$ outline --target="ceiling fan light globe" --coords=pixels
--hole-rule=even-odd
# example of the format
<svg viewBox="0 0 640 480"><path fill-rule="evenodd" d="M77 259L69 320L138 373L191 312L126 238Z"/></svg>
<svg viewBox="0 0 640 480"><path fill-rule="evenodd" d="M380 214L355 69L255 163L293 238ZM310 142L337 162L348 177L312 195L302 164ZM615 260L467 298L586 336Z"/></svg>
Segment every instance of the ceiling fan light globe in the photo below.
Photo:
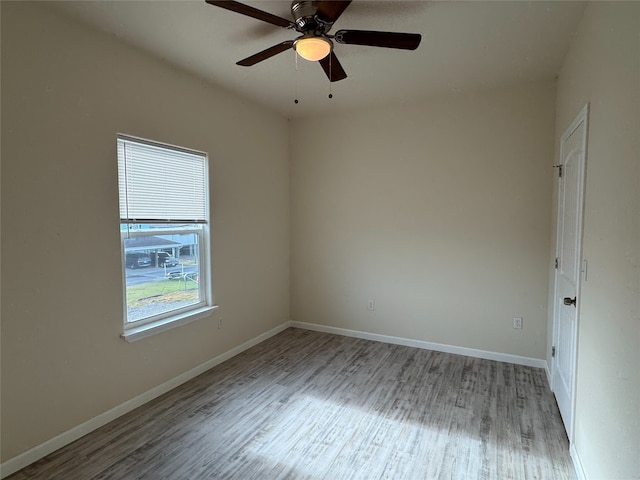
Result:
<svg viewBox="0 0 640 480"><path fill-rule="evenodd" d="M294 45L296 52L303 58L309 61L318 61L326 57L331 51L331 43L327 40L320 37L305 37L297 40Z"/></svg>

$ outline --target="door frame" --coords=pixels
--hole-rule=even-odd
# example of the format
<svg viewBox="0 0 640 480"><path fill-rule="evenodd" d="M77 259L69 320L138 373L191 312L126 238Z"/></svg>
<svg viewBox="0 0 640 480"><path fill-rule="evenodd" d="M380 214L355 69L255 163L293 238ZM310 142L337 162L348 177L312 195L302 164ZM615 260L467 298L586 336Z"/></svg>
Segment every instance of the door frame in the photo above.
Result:
<svg viewBox="0 0 640 480"><path fill-rule="evenodd" d="M569 420L569 425L565 424L566 431L570 444L573 444L575 428L574 424L576 399L577 376L578 339L581 305L581 287L585 271L582 255L583 237L584 206L586 179L586 169L588 137L589 102L581 110L564 132L560 140L559 149L559 167L563 169L565 152L563 148L565 141L584 123L584 132L582 136L582 149L583 153L580 167L577 204L579 210L577 215L578 225L578 233L576 259L580 267L576 283L576 320L572 335L572 342L574 346L573 356L571 360L572 378ZM558 268L554 272L553 315L553 326L552 347L558 345L559 327L559 296ZM561 205L562 199L559 183L558 196L556 206L556 233L555 258L558 258L559 254L561 231L560 227L561 217ZM556 382L558 381L556 371L556 357L552 356L551 361L551 390L555 391Z"/></svg>

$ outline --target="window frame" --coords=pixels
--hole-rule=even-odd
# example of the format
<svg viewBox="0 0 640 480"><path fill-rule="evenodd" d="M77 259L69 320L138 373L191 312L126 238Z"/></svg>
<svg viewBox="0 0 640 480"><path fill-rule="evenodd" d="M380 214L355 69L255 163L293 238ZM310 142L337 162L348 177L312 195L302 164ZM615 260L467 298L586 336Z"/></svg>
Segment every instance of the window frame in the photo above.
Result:
<svg viewBox="0 0 640 480"><path fill-rule="evenodd" d="M204 162L205 220L191 223L179 220L173 221L169 219L147 219L138 221L130 218L124 219L121 214L119 223L120 233L121 268L123 292L123 332L120 337L127 341L131 342L210 316L217 307L213 302L211 275L211 254L209 194L210 196L209 163L208 153L123 134L117 134L117 144L121 140L168 150L173 150L201 156ZM176 235L174 234L188 235L192 234L197 236L199 302L158 314L148 316L137 320L129 321L126 278L127 274L125 240L130 238L159 235ZM139 229L134 227L144 225L173 225L175 228ZM120 203L121 192L120 185L123 178L118 173L118 198ZM121 158L118 152L117 162L120 167Z"/></svg>

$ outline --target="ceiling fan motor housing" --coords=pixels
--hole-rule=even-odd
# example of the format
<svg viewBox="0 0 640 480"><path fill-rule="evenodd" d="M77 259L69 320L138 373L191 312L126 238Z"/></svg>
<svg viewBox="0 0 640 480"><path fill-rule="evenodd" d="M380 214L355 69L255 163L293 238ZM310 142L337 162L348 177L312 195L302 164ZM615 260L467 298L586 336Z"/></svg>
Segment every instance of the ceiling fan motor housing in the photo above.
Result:
<svg viewBox="0 0 640 480"><path fill-rule="evenodd" d="M321 35L329 31L332 25L331 23L327 23L318 18L317 13L317 2L308 0L298 1L294 0L291 5L291 12L295 22L295 27L297 31L304 34L313 33Z"/></svg>

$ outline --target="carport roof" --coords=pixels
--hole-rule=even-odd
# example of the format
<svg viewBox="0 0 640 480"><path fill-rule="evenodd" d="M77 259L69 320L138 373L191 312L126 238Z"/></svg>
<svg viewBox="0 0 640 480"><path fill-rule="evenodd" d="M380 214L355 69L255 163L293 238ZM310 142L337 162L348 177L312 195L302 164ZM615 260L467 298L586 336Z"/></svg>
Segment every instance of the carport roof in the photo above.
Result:
<svg viewBox="0 0 640 480"><path fill-rule="evenodd" d="M128 250L146 250L166 248L172 248L182 246L182 244L165 238L154 236L139 236L125 239L125 248Z"/></svg>

